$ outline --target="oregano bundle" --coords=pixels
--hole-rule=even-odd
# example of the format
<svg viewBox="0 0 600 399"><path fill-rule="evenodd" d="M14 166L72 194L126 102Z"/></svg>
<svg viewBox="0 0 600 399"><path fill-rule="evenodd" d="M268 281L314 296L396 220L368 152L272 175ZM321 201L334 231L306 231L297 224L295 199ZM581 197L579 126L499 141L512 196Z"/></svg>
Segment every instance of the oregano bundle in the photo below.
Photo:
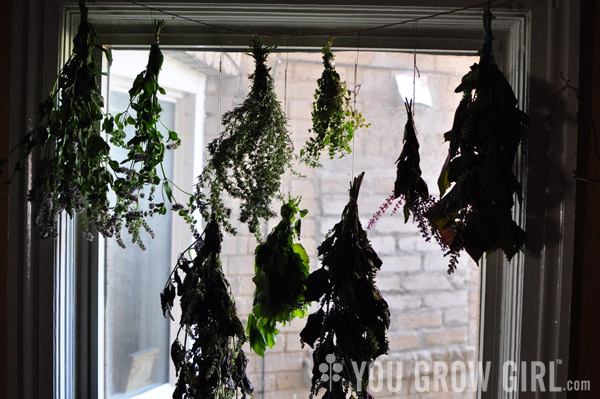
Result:
<svg viewBox="0 0 600 399"><path fill-rule="evenodd" d="M390 324L390 313L387 305L375 283L376 272L380 269L382 262L371 246L366 233L362 228L359 218L357 200L364 172L352 181L349 193L350 199L343 212L341 220L334 227L318 249L319 254L322 258L322 267L311 274L308 279L305 295L307 301L320 300L320 309L309 316L306 326L300 334L302 342L314 347L313 357L314 361L311 394L311 399L323 387L326 391L324 398L345 398L350 390L360 398L367 398L367 389L369 378L368 364L388 351L388 342L386 334ZM342 367L335 373L341 377L336 380L323 377L322 364L331 364L331 355ZM362 374L354 371L365 370Z"/></svg>
<svg viewBox="0 0 600 399"><path fill-rule="evenodd" d="M216 184L234 198L241 199L241 210L240 221L247 223L250 231L260 238L259 219L268 219L276 215L271 208L272 199L277 196L281 181L281 177L290 165L293 152L293 145L290 135L286 129L287 119L275 94L273 79L270 73L271 68L266 65L268 56L276 47L263 45L261 40L258 36L252 43L251 54L255 62L255 71L249 77L252 83L250 92L242 104L223 115L222 121L224 128L220 135L208 145L210 159L200 178L200 187ZM199 201L200 207L222 203L217 199ZM211 196L219 195L213 190ZM216 215L222 219L224 215Z"/></svg>
<svg viewBox="0 0 600 399"><path fill-rule="evenodd" d="M510 260L525 243L525 232L513 221L512 212L514 194L521 201L521 186L512 169L519 146L527 131L529 122L526 114L517 108L518 102L511 87L495 62L492 52L492 15L488 3L483 14L484 28L484 41L479 53L480 59L462 79L455 91L464 95L456 111L452 129L443 135L449 143L449 153L438 181L442 199L426 214L433 228L437 229L451 259L448 272L453 273L459 252L464 249L476 262L485 254L500 248Z"/></svg>
<svg viewBox="0 0 600 399"><path fill-rule="evenodd" d="M248 319L247 330L250 346L255 353L263 356L267 346L273 348L278 332L277 323L286 324L296 317L304 317L308 308L304 300L304 292L307 278L309 274L309 258L303 246L299 243L301 228L301 218L306 215L308 211L299 209L300 197L290 198L281 206L281 220L268 236L265 241L258 245L255 251L255 276L253 280L256 287L254 295L253 310Z"/></svg>
<svg viewBox="0 0 600 399"><path fill-rule="evenodd" d="M228 283L223 273L220 258L222 237L218 224L212 218L208 223L204 232L191 248L196 254L193 259L187 259L184 252L181 256L161 295L161 305L164 315L172 318L171 313L176 295L180 297L181 314L180 327L176 338L171 347L171 357L177 373L177 383L173 395L173 399L189 399L204 398L227 399L237 398L240 392L242 399L253 392L253 387L246 374L247 359L241 347L246 339L243 326L237 315L235 303ZM181 340L179 334L184 333L185 338Z"/></svg>
<svg viewBox="0 0 600 399"><path fill-rule="evenodd" d="M159 130L161 107L159 103L158 95L167 93L157 82L164 58L159 46L159 38L165 22L156 20L154 40L151 46L146 70L137 75L129 92L130 100L127 110L105 119L103 125L104 130L112 135L110 141L115 145L128 151L127 158L120 164L114 160L110 162L110 167L119 175L112 185L117 197L113 212L119 226L117 230L117 242L124 247L119 231L123 221L134 242L144 249L139 232L142 227L152 233L144 218L155 213L165 214L167 210L166 200L174 202L171 183L164 174L163 163L166 150L176 148L181 144L176 132L169 131L166 140ZM142 210L140 206L140 197L148 196L149 210ZM127 141L126 126L134 126L135 135ZM162 196L155 200L157 187ZM134 110L132 115L128 109ZM144 191L149 188L149 193Z"/></svg>
<svg viewBox="0 0 600 399"><path fill-rule="evenodd" d="M352 152L350 145L356 131L361 128L369 126L360 112L351 104L352 92L347 89L346 82L342 81L333 63L334 57L331 48L333 41L332 37L322 49L324 70L317 82L319 87L315 90L312 114L312 129L308 131L314 134L300 151L300 157L302 161L313 167L321 167L319 160L323 150L327 147L330 160L337 156L342 157Z"/></svg>

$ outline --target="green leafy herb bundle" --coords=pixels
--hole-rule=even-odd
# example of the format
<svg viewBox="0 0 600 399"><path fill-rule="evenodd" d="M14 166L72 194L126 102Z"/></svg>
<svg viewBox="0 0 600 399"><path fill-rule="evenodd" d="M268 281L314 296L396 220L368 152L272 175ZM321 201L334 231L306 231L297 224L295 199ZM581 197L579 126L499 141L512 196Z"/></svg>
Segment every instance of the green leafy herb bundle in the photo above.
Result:
<svg viewBox="0 0 600 399"><path fill-rule="evenodd" d="M63 67L49 96L42 104L40 110L40 124L22 140L27 155L35 147L44 148L29 198L36 206L33 223L38 227L41 238L57 236L56 225L60 213L64 210L71 216L78 214L82 216L82 225L87 239L93 239L90 229L92 224L105 236L113 236L116 228L115 221L109 214L109 205L108 192L113 181L113 177L109 168L109 146L103 138L100 129L100 122L103 116L103 99L100 92L98 79L100 72L94 56L96 45L96 33L87 16L87 9L83 1L80 1L81 21L73 42L74 46L71 56Z"/></svg>
<svg viewBox="0 0 600 399"><path fill-rule="evenodd" d="M286 129L286 117L275 94L273 79L270 74L271 68L266 65L267 57L276 48L263 45L261 39L256 37L251 48L251 54L255 61L255 71L249 77L252 83L250 92L244 102L233 110L224 114L222 120L224 128L219 137L209 144L208 149L211 157L200 179L200 187L216 184L233 197L241 199L241 221L248 224L249 230L259 237L259 219L269 219L275 215L271 208L271 202L278 192L283 174L292 161L293 145L289 134ZM214 198L209 201L198 201L201 209L210 203L219 204L219 200ZM219 195L214 190L210 196ZM222 215L216 215L222 219Z"/></svg>
<svg viewBox="0 0 600 399"><path fill-rule="evenodd" d="M299 209L300 197L290 198L281 206L281 220L262 244L255 249L255 276L253 280L256 286L254 296L253 311L248 320L247 331L251 348L257 354L264 356L266 346L273 347L278 333L277 323L286 323L297 317L304 317L308 307L304 300L304 292L307 278L309 274L309 258L304 248L299 242L301 227L301 217L305 216L308 211Z"/></svg>
<svg viewBox="0 0 600 399"><path fill-rule="evenodd" d="M456 112L452 129L443 136L449 143L449 153L438 181L442 199L426 213L433 228L439 230L442 246L447 248L450 255L449 274L455 270L458 253L463 249L477 262L485 252L502 249L508 259L512 258L524 244L525 232L511 219L515 193L521 201L521 185L513 173L512 168L519 146L526 133L529 121L525 113L517 108L517 100L510 85L495 63L492 52L492 16L488 2L484 12L484 42L479 52L480 62L472 66L470 72L464 76L456 91L464 94Z"/></svg>
<svg viewBox="0 0 600 399"><path fill-rule="evenodd" d="M317 81L318 87L315 91L312 115L313 128L309 131L315 135L308 140L300 152L300 160L313 167L321 167L319 160L322 151L328 146L328 153L331 160L337 154L341 157L352 152L350 143L357 129L369 126L361 114L351 103L351 91L347 90L346 83L341 81L340 77L333 64L334 56L331 50L333 38L322 48L324 69L321 76Z"/></svg>
<svg viewBox="0 0 600 399"><path fill-rule="evenodd" d="M127 164L126 168L115 161L111 161L110 166L118 176L113 185L113 189L117 195L117 202L114 208L114 217L118 221L117 240L120 245L124 245L119 233L121 222L125 220L125 226L132 237L132 241L144 248L140 235L140 229L144 228L152 234L145 220L146 216L151 216L155 213L165 214L167 210L166 200L174 202L171 184L164 175L163 163L165 151L180 146L180 140L176 132L169 131L166 140L158 129L162 110L158 98L159 93L166 94L164 89L157 82L164 58L159 46L159 37L165 22L156 20L154 41L151 47L146 69L136 77L132 87L129 91L130 99L128 110L105 119L103 125L104 130L111 135L110 141L117 146L128 150L128 157L120 164ZM142 211L140 207L140 197L145 197L144 189L149 188L150 210ZM126 126L135 126L135 135L128 140L125 131ZM155 201L155 192L158 187L164 194ZM134 116L129 114L129 108L136 112Z"/></svg>
<svg viewBox="0 0 600 399"><path fill-rule="evenodd" d="M364 172L352 182L350 189L350 199L343 212L341 221L335 225L329 235L317 249L322 259L322 268L313 272L308 279L305 294L306 301L320 300L320 309L309 316L307 323L300 335L302 342L314 347L313 358L314 362L311 397L323 387L326 391L324 398L345 398L350 389L361 398L366 398L369 375L367 366L360 379L354 371L355 366L359 369L388 351L388 342L386 332L390 323L390 313L387 305L375 283L376 272L380 269L382 262L371 246L366 233L362 228L358 215L357 200ZM329 363L327 355L334 355L337 362L342 365L342 369L336 372L341 378L337 381L322 378L320 365Z"/></svg>
<svg viewBox="0 0 600 399"><path fill-rule="evenodd" d="M225 399L237 398L239 391L245 397L253 392L253 387L246 375L247 359L241 347L246 339L242 323L237 316L235 303L228 283L222 271L220 256L222 238L219 227L215 220L210 220L201 238L192 245L196 255L191 261L182 254L161 295L161 305L164 315L172 318L171 313L176 295L180 297L180 304L182 312L178 334L171 347L171 355L178 377L173 398L178 399L212 398ZM185 337L182 342L178 336L182 329ZM182 280L180 273L185 276Z"/></svg>

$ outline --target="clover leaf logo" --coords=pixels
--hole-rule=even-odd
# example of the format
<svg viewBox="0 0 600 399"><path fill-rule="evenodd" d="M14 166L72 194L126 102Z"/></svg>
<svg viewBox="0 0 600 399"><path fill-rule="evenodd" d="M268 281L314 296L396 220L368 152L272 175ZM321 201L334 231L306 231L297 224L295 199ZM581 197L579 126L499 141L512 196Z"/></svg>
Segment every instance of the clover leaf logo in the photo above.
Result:
<svg viewBox="0 0 600 399"><path fill-rule="evenodd" d="M336 362L336 358L334 354L329 354L325 356L326 363L319 364L319 371L322 373L321 378L321 382L329 382L329 390L332 391L332 383L340 381L341 377L338 373L341 373L343 369L342 364Z"/></svg>

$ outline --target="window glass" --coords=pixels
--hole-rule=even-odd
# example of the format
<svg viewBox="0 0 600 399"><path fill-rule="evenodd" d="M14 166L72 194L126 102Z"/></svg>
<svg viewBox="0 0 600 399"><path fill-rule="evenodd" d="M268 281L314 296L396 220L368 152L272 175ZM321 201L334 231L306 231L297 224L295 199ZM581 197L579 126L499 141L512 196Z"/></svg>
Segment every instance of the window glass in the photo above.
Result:
<svg viewBox="0 0 600 399"><path fill-rule="evenodd" d="M121 248L115 239L105 240L105 344L106 384L105 391L107 397L125 397L132 393L169 382L169 327L162 315L159 305L156 300L156 293L161 291L170 272L171 252L171 245L157 245L146 235L145 242L150 248L143 252L137 245L127 241L128 236L124 235L125 249ZM148 224L155 234L158 242L172 236L172 214L168 213L148 220ZM129 93L120 91L110 91L109 110L113 115L126 109L129 102ZM167 128L174 129L175 103L161 100L162 120ZM164 166L166 177L173 178L173 152L166 151ZM112 149L112 156L117 159L126 159L126 151ZM140 209L148 210L147 200L140 199ZM134 135L133 127L129 127L128 134ZM168 133L162 125L160 129L163 134ZM136 111L130 110L134 116Z"/></svg>
<svg viewBox="0 0 600 399"><path fill-rule="evenodd" d="M307 177L302 179L288 172L284 178L283 191L302 196L302 205L310 211L303 221L302 242L311 257L311 269L318 268L317 246L338 220L347 201L347 192L352 174L366 172L358 203L362 224L365 229L370 219L392 192L396 170L395 162L400 154L406 116L403 100L413 98L413 73L416 77L414 89L416 97L415 118L421 149L421 167L431 193L438 197L437 177L447 154L447 146L443 144L443 133L450 129L456 107L461 97L453 91L476 58L472 56L417 54L418 73L413 70L413 53L361 51L335 52L337 70L350 89L359 86L356 106L371 126L358 132L353 143L354 153L341 159L323 159L323 169L296 168ZM428 394L445 398L451 391L451 366L456 361L477 361L480 290L480 270L464 256L454 276L445 273L448 262L435 242L426 243L415 225L404 221L401 211L392 216L390 208L368 233L374 246L384 263L376 281L391 309L390 354L382 359L382 371L374 367L372 392L379 398L397 397L397 387L409 398L424 394L416 391L414 373L415 363L422 359L433 368L435 362L447 364L446 390L440 380L436 392L433 379ZM106 397L133 395L163 383L174 384L175 376L167 354L177 328L164 319L159 304L159 296L176 256L191 240L187 227L168 216L157 216L151 222L157 236L155 240L146 239L148 250L144 253L132 244L124 251L109 239L106 248L105 341ZM198 51L168 50L161 78L167 81L170 62L204 76L205 84L199 92L207 99L202 105L181 110L178 102L164 105L163 120L167 126L175 126L184 143L166 163L171 173L175 164L196 172L193 165L201 165L206 144L218 136L220 115L241 103L249 89L248 75L253 72L253 60L242 52L223 53ZM306 320L296 320L281 330L275 348L268 350L264 359L249 353L249 376L256 388L255 398L308 398L312 366L311 350L300 345L298 334ZM290 130L297 152L309 136L313 95L322 70L321 52L283 52L273 53L269 60L278 98L287 109ZM227 199L240 234L224 238L222 258L225 272L236 299L239 316L244 324L252 307L255 238L237 221L239 201ZM111 93L110 106L113 113L124 110L127 100L126 93ZM189 117L201 122L202 128L187 132L179 129ZM402 378L388 380L388 369L402 363ZM475 397L473 387L468 383L458 397ZM274 219L262 228L265 234L278 222ZM163 387L163 393L153 397L170 397L171 392ZM147 53L140 50L139 57L145 60ZM192 190L192 181L181 188ZM175 193L183 202L186 196ZM218 70L222 58L222 74Z"/></svg>

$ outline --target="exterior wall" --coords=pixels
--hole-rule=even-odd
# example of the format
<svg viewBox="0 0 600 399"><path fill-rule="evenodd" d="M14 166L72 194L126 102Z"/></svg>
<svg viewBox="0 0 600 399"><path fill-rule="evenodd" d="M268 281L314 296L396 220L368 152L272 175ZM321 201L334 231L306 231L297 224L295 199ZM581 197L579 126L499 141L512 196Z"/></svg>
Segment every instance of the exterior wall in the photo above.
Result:
<svg viewBox="0 0 600 399"><path fill-rule="evenodd" d="M403 368L402 393L410 392L409 398L423 396L416 391L413 371L416 361L445 362L450 370L453 361L477 361L480 281L480 269L464 257L456 273L449 277L446 272L447 261L436 243L425 243L414 223L404 224L401 212L393 216L387 212L369 233L373 246L384 262L376 281L391 309L392 321L389 333L391 353L382 359L382 363L401 361ZM315 170L301 166L297 170L307 176L304 180L286 173L285 187L293 196L302 195L302 206L310 211L303 221L302 242L311 257L311 269L318 268L317 247L340 217L347 200L347 192L354 162L354 173L366 172L358 203L362 224L365 229L370 218L392 191L395 177L395 162L401 150L406 113L395 79L397 74L413 76L413 55L360 51L357 81L361 86L356 105L372 126L357 133L354 154L341 159L324 160L324 168ZM438 196L436 179L447 152L442 135L452 124L453 114L461 95L453 92L475 57L419 55L417 60L422 82L430 89L433 105L416 104L416 121L421 147L421 166L431 191ZM249 373L256 388L257 398L302 398L308 395L312 366L311 349L301 347L298 336L306 320L296 320L280 330L275 348L268 349L264 360L254 354L250 355ZM282 52L270 57L278 98L288 108L289 126L297 151L309 136L313 96L322 68L319 54L289 53ZM244 323L252 307L255 238L241 225L238 236L225 236L223 252L224 266L235 296L240 317ZM245 76L253 70L251 57L239 58L241 73L224 74L221 96L223 113L243 101L249 82ZM214 73L209 75L207 90L206 144L215 137L218 115L219 77ZM335 53L337 68L350 89L353 85L356 52ZM431 392L435 398L474 397L468 385L463 394L452 393L449 380L447 393L440 384L439 393ZM394 393L383 390L375 397L394 397ZM263 231L268 232L279 220L273 219ZM236 219L237 202L231 201L231 205ZM285 88L286 61L288 82ZM372 389L377 392L377 380Z"/></svg>

